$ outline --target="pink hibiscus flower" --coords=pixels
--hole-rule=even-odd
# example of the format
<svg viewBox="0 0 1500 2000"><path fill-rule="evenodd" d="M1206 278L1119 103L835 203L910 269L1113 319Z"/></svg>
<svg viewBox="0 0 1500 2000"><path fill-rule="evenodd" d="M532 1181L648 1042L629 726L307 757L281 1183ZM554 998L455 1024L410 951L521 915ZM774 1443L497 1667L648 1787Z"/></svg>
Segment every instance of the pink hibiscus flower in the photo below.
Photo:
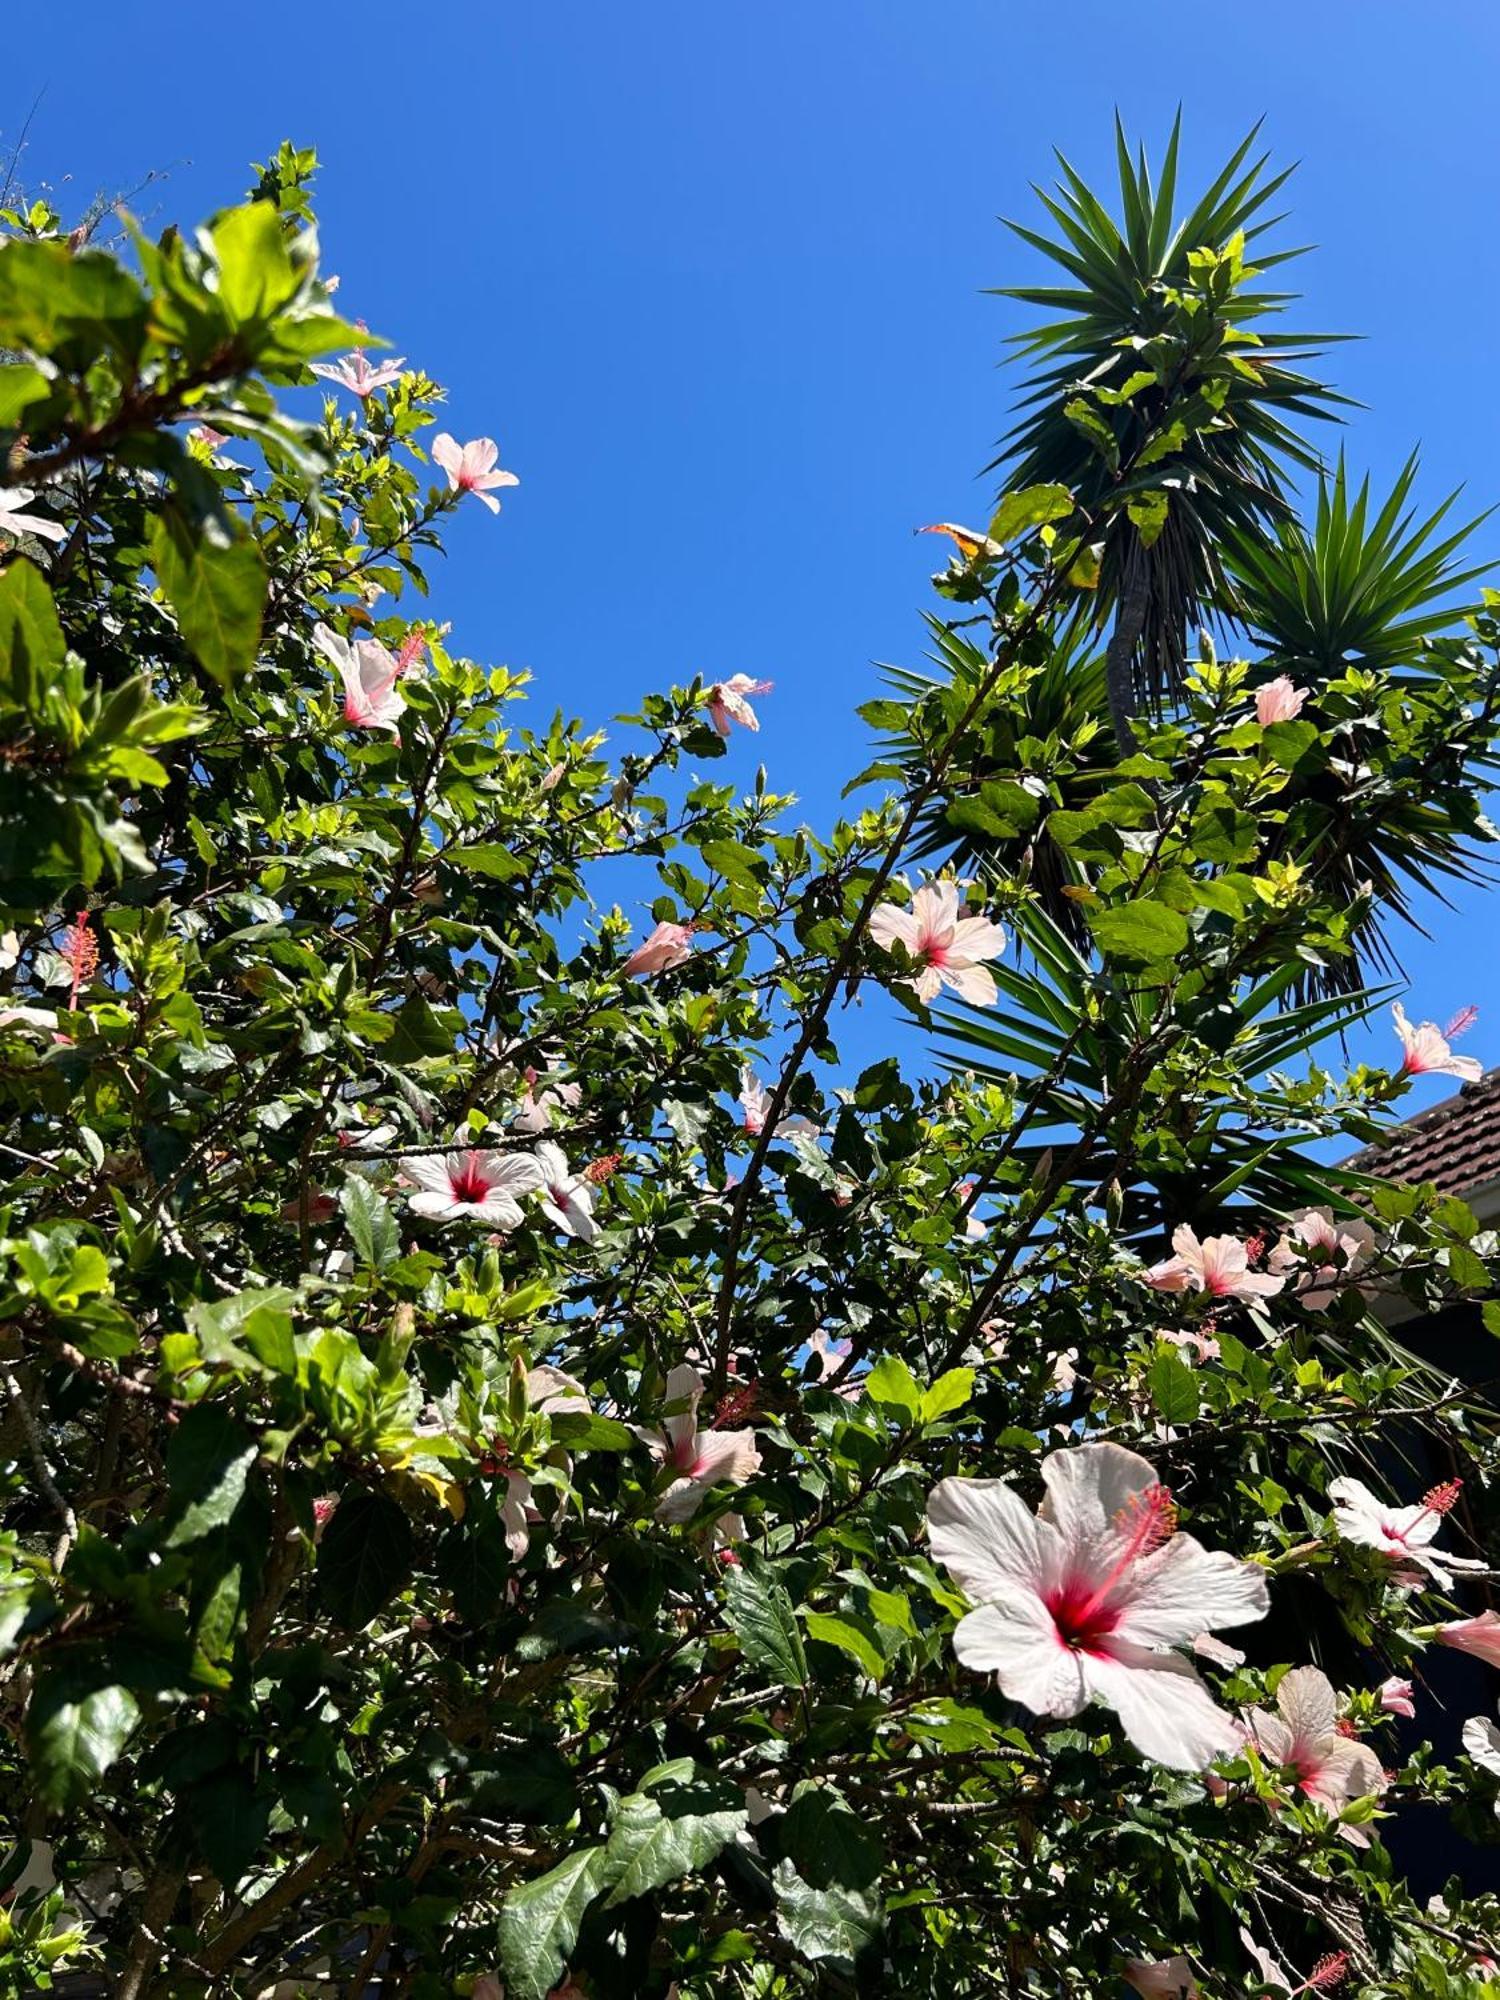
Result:
<svg viewBox="0 0 1500 2000"><path fill-rule="evenodd" d="M760 1468L761 1458L753 1430L698 1430L697 1415L704 1388L703 1378L687 1362L672 1369L667 1377L665 1399L669 1411L660 1430L637 1427L637 1433L659 1462L676 1475L656 1503L656 1518L668 1523L682 1523L693 1515L715 1485L742 1485Z"/></svg>
<svg viewBox="0 0 1500 2000"><path fill-rule="evenodd" d="M1500 1667L1500 1614L1487 1609L1474 1618L1447 1623L1432 1629L1431 1635L1440 1643Z"/></svg>
<svg viewBox="0 0 1500 2000"><path fill-rule="evenodd" d="M1000 956L1006 943L1004 929L983 917L965 917L957 885L950 881L919 887L908 911L891 902L878 905L869 921L869 935L876 945L888 951L898 942L920 969L916 978L908 982L920 1000L929 1004L946 985L970 1005L993 1005L997 996L995 981L983 962Z"/></svg>
<svg viewBox="0 0 1500 2000"><path fill-rule="evenodd" d="M514 1230L524 1220L518 1198L543 1186L543 1171L535 1158L525 1153L508 1154L473 1148L459 1148L442 1155L420 1155L402 1159L401 1175L420 1190L409 1198L414 1213L445 1222L470 1218L487 1222L500 1231Z"/></svg>
<svg viewBox="0 0 1500 2000"><path fill-rule="evenodd" d="M766 680L756 680L743 674L736 674L727 680L715 683L708 688L709 717L714 728L721 737L728 738L734 723L758 733L759 721L755 711L746 697L752 694L765 694L771 692L774 684Z"/></svg>
<svg viewBox="0 0 1500 2000"><path fill-rule="evenodd" d="M1127 1737L1143 1755L1172 1768L1197 1770L1241 1740L1231 1717L1219 1708L1178 1646L1190 1646L1203 1632L1260 1619L1269 1607L1265 1572L1176 1531L1175 1506L1147 1460L1115 1444L1095 1443L1054 1451L1041 1467L1047 1494L1035 1515L1004 1481L948 1478L933 1488L927 1514L932 1550L977 1604L955 1629L954 1648L963 1665L996 1675L1003 1694L1044 1716L1073 1717L1095 1698L1118 1713Z"/></svg>
<svg viewBox="0 0 1500 2000"><path fill-rule="evenodd" d="M742 1107L744 1130L753 1138L763 1131L772 1096L748 1066L742 1066L739 1102ZM818 1136L819 1127L803 1116L793 1115L779 1119L773 1136Z"/></svg>
<svg viewBox="0 0 1500 2000"><path fill-rule="evenodd" d="M574 1111L583 1097L580 1084L553 1079L529 1067L524 1074L524 1090L518 1102L518 1109L511 1121L513 1128L524 1133L539 1133L551 1127L554 1111L567 1112Z"/></svg>
<svg viewBox="0 0 1500 2000"><path fill-rule="evenodd" d="M627 959L622 968L623 975L633 977L648 976L677 967L690 958L693 926L660 921L649 936Z"/></svg>
<svg viewBox="0 0 1500 2000"><path fill-rule="evenodd" d="M382 644L370 638L351 642L320 622L313 630L314 644L339 672L343 687L342 715L351 728L383 730L399 737L398 721L406 706L397 686L397 663Z"/></svg>
<svg viewBox="0 0 1500 2000"><path fill-rule="evenodd" d="M1385 1712L1411 1719L1415 1717L1414 1688L1411 1680L1392 1675L1385 1680L1377 1691L1379 1706Z"/></svg>
<svg viewBox="0 0 1500 2000"><path fill-rule="evenodd" d="M1258 722L1263 726L1294 719L1300 712L1307 698L1306 690L1295 687L1289 677L1283 675L1267 683L1257 690L1255 698Z"/></svg>
<svg viewBox="0 0 1500 2000"><path fill-rule="evenodd" d="M498 467L498 447L493 439L486 437L469 440L461 448L451 434L443 433L434 439L430 448L433 461L447 473L450 489L474 493L494 514L500 512L500 502L493 497L490 488L519 485L517 476Z"/></svg>
<svg viewBox="0 0 1500 2000"><path fill-rule="evenodd" d="M1249 1737L1268 1763L1290 1770L1298 1789L1335 1818L1354 1800L1381 1794L1387 1785L1380 1761L1369 1748L1339 1731L1336 1693L1325 1674L1310 1665L1285 1674L1276 1693L1277 1713L1255 1708L1244 1716ZM1355 1845L1369 1845L1369 1836L1361 1826L1341 1827L1342 1836Z"/></svg>
<svg viewBox="0 0 1500 2000"><path fill-rule="evenodd" d="M1399 1001L1392 1008L1394 1028L1405 1050L1400 1072L1409 1075L1436 1074L1453 1076L1466 1081L1479 1081L1484 1073L1482 1062L1475 1058L1454 1055L1449 1044L1466 1030L1477 1017L1477 1008L1467 1007L1441 1030L1432 1022L1425 1021L1413 1027Z"/></svg>
<svg viewBox="0 0 1500 2000"><path fill-rule="evenodd" d="M1451 1587L1451 1571L1486 1568L1485 1562L1436 1550L1432 1545L1443 1520L1458 1499L1462 1483L1455 1480L1431 1489L1418 1505L1396 1506L1383 1501L1358 1479L1345 1476L1332 1480L1327 1491L1334 1504L1334 1524L1339 1537L1360 1546L1371 1548L1403 1565L1392 1580L1408 1588L1421 1583L1424 1570L1441 1589Z"/></svg>
<svg viewBox="0 0 1500 2000"><path fill-rule="evenodd" d="M587 1414L591 1406L582 1384L562 1371L545 1364L527 1370L526 1397L530 1411L548 1415L569 1411ZM506 1470L506 1497L500 1509L507 1547L513 1559L520 1560L529 1548L529 1526L541 1518L531 1504L533 1482L524 1472ZM571 1463L566 1453L553 1453L553 1460L567 1470Z"/></svg>
<svg viewBox="0 0 1500 2000"><path fill-rule="evenodd" d="M544 1141L535 1148L534 1157L543 1175L541 1210L565 1233L584 1242L592 1242L598 1233L598 1226L592 1214L594 1189L587 1181L572 1174L562 1150L551 1141Z"/></svg>
<svg viewBox="0 0 1500 2000"><path fill-rule="evenodd" d="M1201 1240L1190 1226L1183 1223L1172 1235L1173 1257L1151 1267L1144 1275L1144 1281L1155 1289L1170 1292L1197 1291L1216 1297L1244 1300L1275 1295L1282 1290L1286 1279L1281 1275L1253 1273L1249 1268L1248 1246L1233 1236L1211 1237Z"/></svg>
<svg viewBox="0 0 1500 2000"><path fill-rule="evenodd" d="M405 363L404 356L372 366L362 349L356 349L335 363L311 363L311 372L345 388L363 400L372 393L399 380Z"/></svg>
<svg viewBox="0 0 1500 2000"><path fill-rule="evenodd" d="M1335 1299L1342 1284L1373 1251L1376 1239L1372 1228L1359 1219L1335 1222L1329 1209L1319 1207L1299 1216L1268 1258L1269 1270L1285 1275L1298 1271L1294 1292L1299 1302L1311 1310L1322 1310Z"/></svg>

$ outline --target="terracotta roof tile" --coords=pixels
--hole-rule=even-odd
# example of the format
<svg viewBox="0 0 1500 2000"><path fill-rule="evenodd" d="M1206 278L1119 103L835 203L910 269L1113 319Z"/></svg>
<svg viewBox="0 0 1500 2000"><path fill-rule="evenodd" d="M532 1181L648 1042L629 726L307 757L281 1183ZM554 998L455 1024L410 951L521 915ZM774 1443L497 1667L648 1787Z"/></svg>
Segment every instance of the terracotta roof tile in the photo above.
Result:
<svg viewBox="0 0 1500 2000"><path fill-rule="evenodd" d="M1466 1084L1455 1094L1393 1129L1389 1139L1359 1152L1343 1163L1354 1170L1412 1184L1431 1183L1444 1193L1463 1194L1500 1177L1500 1070L1498 1066L1476 1083Z"/></svg>

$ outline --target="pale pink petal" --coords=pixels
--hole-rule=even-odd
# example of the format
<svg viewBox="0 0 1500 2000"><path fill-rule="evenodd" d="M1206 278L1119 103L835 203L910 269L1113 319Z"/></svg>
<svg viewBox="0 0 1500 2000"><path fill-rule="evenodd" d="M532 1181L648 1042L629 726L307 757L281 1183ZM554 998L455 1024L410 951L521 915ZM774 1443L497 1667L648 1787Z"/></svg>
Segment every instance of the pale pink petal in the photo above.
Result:
<svg viewBox="0 0 1500 2000"><path fill-rule="evenodd" d="M1117 1518L1142 1494L1159 1484L1155 1469L1142 1456L1114 1443L1092 1443L1053 1452L1043 1461L1042 1476L1046 1491L1038 1517L1055 1525L1071 1549L1097 1547L1115 1541ZM1200 1617L1187 1637L1213 1622Z"/></svg>
<svg viewBox="0 0 1500 2000"><path fill-rule="evenodd" d="M936 970L941 981L949 985L965 1003L977 1006L993 1006L997 998L997 988L993 977L985 966L973 966L957 969L950 967ZM917 983L919 992L923 983L920 979ZM923 981L929 976L924 972Z"/></svg>
<svg viewBox="0 0 1500 2000"><path fill-rule="evenodd" d="M1293 1731L1282 1717L1265 1710L1257 1708L1249 1711L1246 1717L1253 1739L1263 1758L1275 1765L1291 1764L1295 1755L1296 1739Z"/></svg>
<svg viewBox="0 0 1500 2000"><path fill-rule="evenodd" d="M430 455L433 461L449 475L450 485L456 486L465 455L463 450L451 434L443 432L434 438L430 447Z"/></svg>
<svg viewBox="0 0 1500 2000"><path fill-rule="evenodd" d="M1294 1669L1285 1675L1278 1685L1276 1698L1279 1711L1299 1742L1310 1746L1335 1733L1338 1712L1335 1692L1328 1678L1318 1668L1308 1666Z"/></svg>
<svg viewBox="0 0 1500 2000"><path fill-rule="evenodd" d="M752 1431L715 1432L711 1430L697 1434L692 1478L706 1487L721 1483L744 1484L761 1466L761 1456Z"/></svg>
<svg viewBox="0 0 1500 2000"><path fill-rule="evenodd" d="M1090 1692L1116 1711L1131 1743L1143 1755L1172 1769L1200 1771L1216 1756L1236 1749L1240 1739L1231 1717L1217 1705L1190 1665L1177 1654L1152 1654L1111 1641L1111 1656L1084 1655L1084 1676Z"/></svg>
<svg viewBox="0 0 1500 2000"><path fill-rule="evenodd" d="M959 920L955 927L952 949L955 953L971 959L985 960L1000 956L1005 949L1006 935L1002 927L983 917L971 917Z"/></svg>
<svg viewBox="0 0 1500 2000"><path fill-rule="evenodd" d="M1055 1625L1039 1598L1020 1592L996 1602L986 1602L960 1620L953 1637L954 1652L962 1664L976 1672L996 1674L1002 1693L1038 1714L1065 1717L1076 1715L1088 1700L1081 1655L1060 1641Z"/></svg>
<svg viewBox="0 0 1500 2000"><path fill-rule="evenodd" d="M867 926L870 939L882 948L888 950L898 941L913 957L918 952L918 924L912 913L892 903L881 903L873 912Z"/></svg>
<svg viewBox="0 0 1500 2000"><path fill-rule="evenodd" d="M1121 1635L1144 1646L1190 1643L1203 1631L1255 1622L1269 1611L1269 1580L1263 1568L1244 1562L1225 1551L1209 1551L1188 1534L1177 1534L1160 1550L1137 1564L1116 1628Z"/></svg>
<svg viewBox="0 0 1500 2000"><path fill-rule="evenodd" d="M1500 1777L1500 1731L1494 1723L1483 1717L1473 1717L1465 1722L1462 1732L1463 1747L1474 1763L1492 1775Z"/></svg>
<svg viewBox="0 0 1500 2000"><path fill-rule="evenodd" d="M1056 1561L1056 1537L1052 1530L1039 1528L1038 1518L1008 1483L997 1479L962 1479L950 1477L939 1481L927 1499L927 1519L932 1556L948 1570L970 1598L979 1601L1010 1593L1017 1584L1033 1591L1041 1589Z"/></svg>
<svg viewBox="0 0 1500 2000"><path fill-rule="evenodd" d="M435 1191L422 1191L410 1197L409 1206L415 1213L432 1219L449 1220L461 1217L471 1212L468 1204L456 1201L448 1194Z"/></svg>

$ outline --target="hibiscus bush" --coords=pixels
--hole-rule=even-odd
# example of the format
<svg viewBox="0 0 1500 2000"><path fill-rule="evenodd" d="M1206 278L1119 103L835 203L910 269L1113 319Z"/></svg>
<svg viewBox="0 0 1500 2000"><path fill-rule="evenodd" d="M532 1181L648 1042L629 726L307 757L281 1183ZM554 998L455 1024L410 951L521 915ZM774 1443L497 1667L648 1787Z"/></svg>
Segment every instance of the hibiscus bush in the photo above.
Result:
<svg viewBox="0 0 1500 2000"><path fill-rule="evenodd" d="M1341 1035L1393 997L1375 981L1413 872L1470 869L1496 737L1500 622L1476 591L1391 614L1404 636L1318 658L1274 636L1271 584L1355 511L1340 473L1313 524L1243 506L1193 576L1197 610L1241 612L1240 649L1188 631L1174 671L1112 731L1099 647L1149 553L1206 523L1227 429L1259 440L1268 510L1292 418L1320 406L1239 312L1255 274L1224 201L1201 203L1174 237L1124 217L1147 319L1104 365L1050 361L1079 464L1014 479L938 578L928 673L896 672L864 714L878 741L854 816L815 832L749 759L761 721L774 770L775 693L732 660L599 726L551 713L523 674L470 658L423 572L449 514L516 484L472 412L345 319L318 267L307 153L287 146L202 229L98 250L42 204L7 214L0 256L0 956L3 1818L0 1961L8 1989L147 1995L711 1995L1346 1992L1442 1996L1484 1989L1500 1903L1464 1879L1418 1894L1398 1856L1410 1814L1481 1843L1494 1827L1500 1618L1486 1600L1497 1426L1482 1384L1441 1376L1402 1333L1451 1307L1498 1331L1492 1242L1463 1203L1333 1164L1390 1128L1414 1073L1477 1071L1438 1027L1396 1013L1388 1067L1348 1066ZM1422 1707L1427 1681L1468 1654L1496 1670L1470 1709ZM1259 387L1286 421L1253 434L1235 399Z"/></svg>

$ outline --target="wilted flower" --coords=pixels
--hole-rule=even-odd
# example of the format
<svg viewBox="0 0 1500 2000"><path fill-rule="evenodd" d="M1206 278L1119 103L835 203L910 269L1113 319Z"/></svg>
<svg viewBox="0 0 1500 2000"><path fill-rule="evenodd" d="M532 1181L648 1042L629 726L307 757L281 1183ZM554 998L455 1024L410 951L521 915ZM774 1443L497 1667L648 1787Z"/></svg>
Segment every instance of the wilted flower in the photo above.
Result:
<svg viewBox="0 0 1500 2000"><path fill-rule="evenodd" d="M1384 1502L1357 1478L1342 1476L1329 1483L1328 1494L1333 1503L1336 1532L1343 1539L1371 1549L1416 1569L1399 1572L1393 1581L1409 1585L1419 1583L1424 1569L1441 1589L1451 1586L1451 1570L1484 1569L1483 1561L1436 1551L1432 1546L1444 1516L1459 1498L1460 1482L1452 1481L1431 1489L1417 1505L1397 1506Z"/></svg>
<svg viewBox="0 0 1500 2000"><path fill-rule="evenodd" d="M572 1174L562 1150L555 1143L544 1141L536 1147L534 1157L543 1175L541 1210L564 1232L585 1242L593 1242L599 1227L592 1215L594 1191L587 1181Z"/></svg>
<svg viewBox="0 0 1500 2000"><path fill-rule="evenodd" d="M1380 1707L1383 1711L1410 1719L1415 1716L1414 1689L1411 1680L1392 1675L1383 1682L1377 1692Z"/></svg>
<svg viewBox="0 0 1500 2000"><path fill-rule="evenodd" d="M1147 1460L1115 1444L1095 1443L1054 1451L1041 1466L1047 1494L1035 1515L1003 1480L944 1479L928 1498L928 1521L933 1552L977 1603L954 1632L954 1650L966 1667L996 1675L1003 1693L1042 1715L1072 1717L1095 1698L1118 1713L1128 1738L1144 1755L1174 1768L1197 1770L1240 1740L1235 1726L1176 1647L1190 1645L1206 1630L1258 1620L1269 1607L1265 1573L1177 1531L1174 1503Z"/></svg>
<svg viewBox="0 0 1500 2000"><path fill-rule="evenodd" d="M1277 1714L1261 1709L1248 1710L1245 1719L1250 1738L1268 1763L1292 1770L1297 1788L1335 1817L1353 1800L1383 1793L1387 1785L1380 1761L1369 1748L1339 1731L1336 1693L1326 1676L1313 1666L1290 1670L1277 1685ZM1341 1827L1342 1835L1356 1845L1368 1845L1368 1836L1360 1826Z"/></svg>
<svg viewBox="0 0 1500 2000"><path fill-rule="evenodd" d="M676 1474L656 1504L657 1518L677 1524L690 1519L714 1485L741 1485L759 1469L761 1461L753 1430L698 1430L696 1413L705 1387L701 1375L689 1364L678 1364L667 1376L665 1400L668 1406L679 1404L685 1406L665 1417L661 1431L637 1426L637 1433L660 1462Z"/></svg>
<svg viewBox="0 0 1500 2000"><path fill-rule="evenodd" d="M1219 1298L1248 1299L1276 1295L1285 1283L1283 1276L1250 1272L1248 1247L1234 1236L1200 1238L1188 1224L1182 1224L1172 1233L1173 1257L1151 1267L1144 1274L1144 1281L1155 1289L1171 1292L1194 1290Z"/></svg>
<svg viewBox="0 0 1500 2000"><path fill-rule="evenodd" d="M1306 690L1295 687L1289 677L1283 675L1272 680L1257 690L1255 698L1258 722L1263 726L1294 719L1300 712L1307 698Z"/></svg>
<svg viewBox="0 0 1500 2000"><path fill-rule="evenodd" d="M1469 1027L1477 1016L1477 1008L1466 1008L1442 1030L1428 1020L1413 1027L1399 1001L1392 1008L1394 1027L1404 1049L1401 1071L1408 1075L1437 1074L1450 1075L1466 1081L1479 1081L1484 1073L1482 1062L1475 1058L1453 1055L1449 1043Z"/></svg>
<svg viewBox="0 0 1500 2000"><path fill-rule="evenodd" d="M995 981L983 962L1000 956L1005 944L1004 929L983 917L963 917L959 889L953 881L926 885L916 891L910 911L888 902L878 905L868 923L870 938L887 952L898 942L921 970L910 984L920 1000L927 1004L946 986L971 1005L993 1005L997 997Z"/></svg>
<svg viewBox="0 0 1500 2000"><path fill-rule="evenodd" d="M686 961L691 955L692 925L681 925L669 922L659 922L650 935L625 961L622 971L625 976L649 976L659 972L672 969Z"/></svg>
<svg viewBox="0 0 1500 2000"><path fill-rule="evenodd" d="M562 1370L543 1364L526 1371L526 1397L529 1410L549 1416L567 1411L588 1414L590 1406L584 1386ZM524 1472L505 1470L506 1497L500 1509L507 1547L513 1559L519 1561L529 1547L529 1525L539 1517L531 1507L532 1481ZM557 1453L555 1458L566 1468L570 1462L565 1453Z"/></svg>
<svg viewBox="0 0 1500 2000"><path fill-rule="evenodd" d="M0 488L0 531L15 537L30 536L58 543L66 539L68 530L64 525L45 518L20 511L36 499L36 490L31 488Z"/></svg>
<svg viewBox="0 0 1500 2000"><path fill-rule="evenodd" d="M1465 1751L1478 1766L1492 1775L1500 1777L1500 1731L1494 1722L1485 1717L1475 1716L1465 1721L1461 1738Z"/></svg>
<svg viewBox="0 0 1500 2000"><path fill-rule="evenodd" d="M742 1066L739 1100L743 1110L743 1121L746 1132L753 1137L762 1133L770 1105L771 1095L748 1066ZM820 1128L814 1123L801 1115L791 1115L778 1120L773 1136L817 1136Z"/></svg>
<svg viewBox="0 0 1500 2000"><path fill-rule="evenodd" d="M339 672L343 686L343 716L352 728L384 730L399 737L398 719L405 712L405 702L397 687L397 663L382 644L372 639L348 640L320 622L313 630L314 644Z"/></svg>
<svg viewBox="0 0 1500 2000"><path fill-rule="evenodd" d="M1120 1976L1145 2000L1198 2000L1199 1991L1186 1956L1179 1955L1162 1961L1149 1961L1137 1958L1126 1960Z"/></svg>
<svg viewBox="0 0 1500 2000"><path fill-rule="evenodd" d="M714 683L708 690L709 715L713 726L721 737L728 737L734 723L758 733L759 721L755 711L746 697L752 694L763 694L771 692L774 684L769 681L753 679L743 674L736 674L727 680Z"/></svg>
<svg viewBox="0 0 1500 2000"><path fill-rule="evenodd" d="M372 393L399 380L405 363L405 357L400 357L372 366L362 349L355 349L335 363L311 363L311 370L314 374L339 384L363 400Z"/></svg>
<svg viewBox="0 0 1500 2000"><path fill-rule="evenodd" d="M431 446L431 458L447 473L450 489L474 493L491 511L498 514L501 506L489 489L519 485L517 476L498 467L498 448L494 440L486 437L469 440L461 448L451 434L443 433L435 438Z"/></svg>
<svg viewBox="0 0 1500 2000"><path fill-rule="evenodd" d="M1311 1209L1295 1220L1289 1232L1269 1255L1268 1269L1284 1275L1299 1270L1294 1292L1300 1303L1312 1310L1322 1310L1336 1298L1340 1282L1346 1279L1372 1251L1376 1240L1374 1230L1360 1219L1336 1222L1328 1208ZM1309 1256L1316 1256L1320 1261L1312 1263Z"/></svg>
<svg viewBox="0 0 1500 2000"><path fill-rule="evenodd" d="M543 1171L534 1156L525 1153L509 1154L472 1148L459 1148L442 1155L417 1155L401 1160L403 1177L421 1190L409 1198L414 1213L442 1221L470 1218L485 1221L503 1232L515 1229L524 1220L518 1198L543 1186Z"/></svg>

